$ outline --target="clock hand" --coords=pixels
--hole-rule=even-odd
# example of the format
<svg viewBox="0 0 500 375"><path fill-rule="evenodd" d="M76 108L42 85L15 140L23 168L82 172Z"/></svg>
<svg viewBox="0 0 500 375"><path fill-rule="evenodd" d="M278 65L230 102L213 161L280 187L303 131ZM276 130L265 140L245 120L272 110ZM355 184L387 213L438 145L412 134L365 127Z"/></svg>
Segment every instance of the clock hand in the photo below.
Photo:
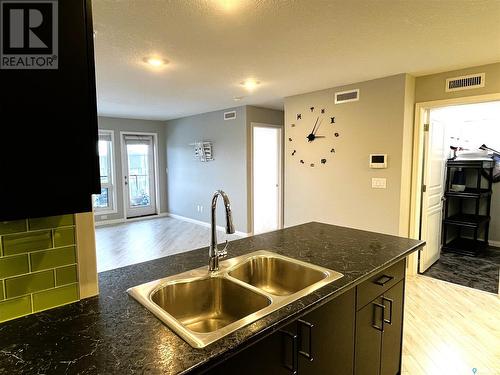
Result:
<svg viewBox="0 0 500 375"><path fill-rule="evenodd" d="M311 134L314 134L315 133L316 125L317 125L319 120L319 116L318 116L313 128L311 132Z"/></svg>
<svg viewBox="0 0 500 375"><path fill-rule="evenodd" d="M322 118L319 122L318 126L314 132L312 133L315 134L316 134L316 133L319 129L320 126L322 122Z"/></svg>
<svg viewBox="0 0 500 375"><path fill-rule="evenodd" d="M320 116L318 116L315 123L313 128L310 134L308 135L307 136L308 142L312 142L315 138L315 132L317 131L316 126L318 125L319 117Z"/></svg>

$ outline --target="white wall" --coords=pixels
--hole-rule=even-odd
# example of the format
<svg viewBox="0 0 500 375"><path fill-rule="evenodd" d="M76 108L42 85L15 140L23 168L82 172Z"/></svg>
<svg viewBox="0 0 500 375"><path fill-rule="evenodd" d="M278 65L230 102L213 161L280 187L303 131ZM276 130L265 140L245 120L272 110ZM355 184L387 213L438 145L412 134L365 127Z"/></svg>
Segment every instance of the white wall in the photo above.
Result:
<svg viewBox="0 0 500 375"><path fill-rule="evenodd" d="M318 221L392 234L400 234L400 226L404 226L408 216L406 209L405 219L400 224L402 200L409 208L409 198L402 199L402 193L409 195L409 189L402 189L402 184L410 185L406 177L402 180L402 169L410 166L408 155L403 158L403 139L411 143L411 130L413 118L413 90L407 90L407 85L412 85L413 81L405 74L394 76L285 98L285 226L311 221ZM336 125L328 129L329 124L323 124L320 133L334 130L340 132L340 137L326 140L336 151L335 156L324 165L316 164L315 168L300 164L296 156L291 156L292 150L299 146L298 154L308 160L318 160L325 152L325 148L320 144L326 139L319 139L310 144L303 142L300 146L293 142L288 142L289 137L305 137L312 127L311 118L300 124L296 119L296 113L308 114L310 106L326 109L327 115L336 117ZM360 88L360 101L334 105L334 92ZM388 169L369 169L369 153L388 153ZM387 189L371 189L371 177L387 177ZM296 127L292 128L291 123L296 123Z"/></svg>
<svg viewBox="0 0 500 375"><path fill-rule="evenodd" d="M250 208L249 130L251 122L261 122L273 124L282 121L284 112L249 106L243 106L166 121L166 140L168 175L168 205L170 213L206 222L210 222L210 203L213 192L217 189L223 189L230 197L233 213L234 223L237 231L248 233L252 231L252 224ZM213 141L214 161L200 163L193 158L193 147L188 144L198 140ZM237 114L236 120L224 121L223 113L234 109ZM217 217L218 225L223 225L224 216L220 207ZM203 212L196 209L199 205L203 206Z"/></svg>

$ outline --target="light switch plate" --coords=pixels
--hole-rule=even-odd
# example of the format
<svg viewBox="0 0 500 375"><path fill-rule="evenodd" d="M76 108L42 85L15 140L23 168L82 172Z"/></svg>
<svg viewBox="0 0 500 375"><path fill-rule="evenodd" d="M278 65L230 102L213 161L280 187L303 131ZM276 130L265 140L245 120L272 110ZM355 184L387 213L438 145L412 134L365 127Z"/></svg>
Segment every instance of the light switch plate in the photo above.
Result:
<svg viewBox="0 0 500 375"><path fill-rule="evenodd" d="M372 178L372 188L381 189L386 189L386 178Z"/></svg>

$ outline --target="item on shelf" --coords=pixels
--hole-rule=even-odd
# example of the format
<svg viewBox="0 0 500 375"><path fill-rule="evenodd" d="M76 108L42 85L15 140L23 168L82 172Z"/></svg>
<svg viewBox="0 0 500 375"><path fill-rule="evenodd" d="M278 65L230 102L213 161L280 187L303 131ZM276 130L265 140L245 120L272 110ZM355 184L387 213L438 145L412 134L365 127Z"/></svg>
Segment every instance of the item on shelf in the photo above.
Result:
<svg viewBox="0 0 500 375"><path fill-rule="evenodd" d="M458 168L454 173L452 182L450 190L454 191L455 192L462 192L465 190L466 184L466 176L465 172L462 168Z"/></svg>
<svg viewBox="0 0 500 375"><path fill-rule="evenodd" d="M449 159L454 159L456 158L456 154L458 147L452 146L450 146L450 152Z"/></svg>
<svg viewBox="0 0 500 375"><path fill-rule="evenodd" d="M488 151L492 153L492 157L495 163L492 174L492 181L493 183L500 182L500 151L490 148L484 144L478 148Z"/></svg>
<svg viewBox="0 0 500 375"><path fill-rule="evenodd" d="M456 160L491 160L491 158L488 153L488 151L480 149L476 149L478 150L457 150L456 153Z"/></svg>

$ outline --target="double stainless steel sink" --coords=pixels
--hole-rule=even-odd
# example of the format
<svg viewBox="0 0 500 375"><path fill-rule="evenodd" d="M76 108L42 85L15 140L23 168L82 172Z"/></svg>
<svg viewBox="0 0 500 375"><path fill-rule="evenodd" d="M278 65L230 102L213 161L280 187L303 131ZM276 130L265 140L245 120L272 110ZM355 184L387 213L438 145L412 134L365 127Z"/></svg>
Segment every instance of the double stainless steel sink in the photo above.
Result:
<svg viewBox="0 0 500 375"><path fill-rule="evenodd" d="M227 335L302 297L343 276L338 272L283 256L269 251L262 250L220 262L218 271L210 272L204 267L137 286L129 289L128 293L143 305L192 346L196 348L202 348Z"/></svg>

